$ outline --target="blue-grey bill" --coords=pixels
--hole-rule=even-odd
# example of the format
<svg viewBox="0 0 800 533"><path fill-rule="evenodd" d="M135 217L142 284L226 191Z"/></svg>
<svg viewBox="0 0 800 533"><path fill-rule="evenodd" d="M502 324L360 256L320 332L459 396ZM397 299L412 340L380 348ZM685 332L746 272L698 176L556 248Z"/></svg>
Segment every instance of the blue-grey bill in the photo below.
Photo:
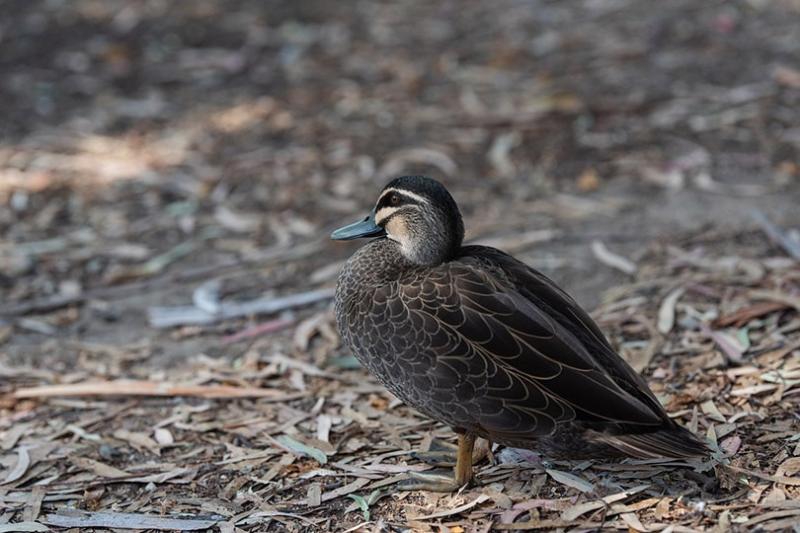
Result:
<svg viewBox="0 0 800 533"><path fill-rule="evenodd" d="M350 240L360 238L381 236L385 235L384 229L374 223L374 215L370 214L363 219L335 230L331 235L331 239L336 240Z"/></svg>

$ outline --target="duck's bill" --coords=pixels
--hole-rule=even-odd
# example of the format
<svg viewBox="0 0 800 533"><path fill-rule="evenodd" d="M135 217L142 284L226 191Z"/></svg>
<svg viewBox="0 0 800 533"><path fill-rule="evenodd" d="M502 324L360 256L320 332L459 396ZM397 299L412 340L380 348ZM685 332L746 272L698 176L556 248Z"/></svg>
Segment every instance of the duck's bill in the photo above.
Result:
<svg viewBox="0 0 800 533"><path fill-rule="evenodd" d="M362 220L358 221L335 230L331 235L331 239L336 240L350 240L360 238L384 236L385 232L383 228L375 224L374 218L374 214L370 214Z"/></svg>

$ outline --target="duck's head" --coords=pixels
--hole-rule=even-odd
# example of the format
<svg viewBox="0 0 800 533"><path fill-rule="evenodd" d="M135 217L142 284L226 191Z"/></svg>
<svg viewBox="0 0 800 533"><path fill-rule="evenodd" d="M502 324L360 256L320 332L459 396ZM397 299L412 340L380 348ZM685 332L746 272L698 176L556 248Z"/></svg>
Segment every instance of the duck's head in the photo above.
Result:
<svg viewBox="0 0 800 533"><path fill-rule="evenodd" d="M422 176L403 176L390 181L381 192L372 212L363 219L334 231L330 237L335 240L348 240L367 237L384 237L396 242L403 256L416 265L437 265L450 259L458 252L465 234L461 215L455 201L443 185L434 179Z"/></svg>

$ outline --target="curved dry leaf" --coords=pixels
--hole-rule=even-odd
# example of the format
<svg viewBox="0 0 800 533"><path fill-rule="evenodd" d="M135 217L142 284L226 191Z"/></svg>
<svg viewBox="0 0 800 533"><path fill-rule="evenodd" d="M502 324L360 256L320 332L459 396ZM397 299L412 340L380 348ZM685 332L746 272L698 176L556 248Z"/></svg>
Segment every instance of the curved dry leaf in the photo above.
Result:
<svg viewBox="0 0 800 533"><path fill-rule="evenodd" d="M159 444L144 433L130 431L123 429L118 429L113 434L114 437L126 442L139 451L147 450L156 455L161 455Z"/></svg>
<svg viewBox="0 0 800 533"><path fill-rule="evenodd" d="M643 484L621 492L607 496L597 500L574 505L564 510L561 515L561 519L567 521L571 521L575 520L584 514L591 511L602 508L608 505L625 499L650 487L650 484Z"/></svg>
<svg viewBox="0 0 800 533"><path fill-rule="evenodd" d="M614 253L610 251L602 241L596 240L592 242L591 247L592 252L598 260L610 267L614 268L626 274L630 275L635 274L638 268L635 263L626 258Z"/></svg>
<svg viewBox="0 0 800 533"><path fill-rule="evenodd" d="M715 342L722 352L730 362L738 363L742 362L745 349L737 338L723 332L710 329L707 325L701 324L702 331Z"/></svg>
<svg viewBox="0 0 800 533"><path fill-rule="evenodd" d="M521 140L520 134L513 130L512 132L503 134L496 137L487 155L490 162L498 175L504 177L510 176L515 172L516 168L510 154L511 150L519 144Z"/></svg>
<svg viewBox="0 0 800 533"><path fill-rule="evenodd" d="M20 447L17 452L18 454L18 458L14 467L8 473L5 480L1 483L4 484L13 482L23 477L23 476L30 466L31 462L30 455L26 447Z"/></svg>
<svg viewBox="0 0 800 533"><path fill-rule="evenodd" d="M311 457L319 463L322 464L326 464L328 460L327 455L321 450L312 446L305 444L294 439L287 435L281 435L274 440L287 450L303 456Z"/></svg>
<svg viewBox="0 0 800 533"><path fill-rule="evenodd" d="M214 215L215 220L224 228L236 233L248 233L255 232L260 227L261 221L261 217L251 213L236 212L224 205L221 205L215 210Z"/></svg>
<svg viewBox="0 0 800 533"><path fill-rule="evenodd" d="M400 174L405 168L407 164L425 164L433 166L440 170L444 174L449 176L455 174L458 169L457 165L453 159L447 154L442 151L429 148L413 148L396 151L390 154L387 160L378 172L378 176L392 176Z"/></svg>
<svg viewBox="0 0 800 533"><path fill-rule="evenodd" d="M644 526L638 518L635 513L621 513L620 517L628 526L630 531L651 531L652 529Z"/></svg>
<svg viewBox="0 0 800 533"><path fill-rule="evenodd" d="M123 478L132 476L129 472L122 470L98 461L85 457L80 457L76 456L70 458L70 461L79 468L91 472L100 477L111 479Z"/></svg>
<svg viewBox="0 0 800 533"><path fill-rule="evenodd" d="M320 414L317 418L317 439L324 442L329 442L330 431L333 424L332 419L329 415L325 414Z"/></svg>
<svg viewBox="0 0 800 533"><path fill-rule="evenodd" d="M782 476L792 477L793 476L800 471L800 457L793 457L785 460L776 470L775 475L779 477Z"/></svg>
<svg viewBox="0 0 800 533"><path fill-rule="evenodd" d="M675 310L677 302L680 297L684 292L684 288L677 288L668 294L663 300L658 312L657 328L660 333L665 334L669 333L673 328L675 320Z"/></svg>
<svg viewBox="0 0 800 533"><path fill-rule="evenodd" d="M551 476L555 481L576 489L582 492L590 492L594 490L594 485L586 480L573 474L553 469L546 469L547 474Z"/></svg>
<svg viewBox="0 0 800 533"><path fill-rule="evenodd" d="M490 499L489 495L482 494L470 502L454 508L422 516L417 516L409 517L409 520L428 520L450 516L459 514L464 512L479 504L480 504Z"/></svg>
<svg viewBox="0 0 800 533"><path fill-rule="evenodd" d="M219 279L213 279L202 284L193 291L192 300L196 307L208 313L214 314L220 312L222 305L220 299L220 294L222 287L222 281Z"/></svg>
<svg viewBox="0 0 800 533"><path fill-rule="evenodd" d="M26 432L30 430L32 424L16 423L8 430L0 442L0 449L4 450L8 450L12 449Z"/></svg>
<svg viewBox="0 0 800 533"><path fill-rule="evenodd" d="M719 410L713 400L708 400L703 402L700 407L704 414L713 420L720 422L726 422L726 418Z"/></svg>

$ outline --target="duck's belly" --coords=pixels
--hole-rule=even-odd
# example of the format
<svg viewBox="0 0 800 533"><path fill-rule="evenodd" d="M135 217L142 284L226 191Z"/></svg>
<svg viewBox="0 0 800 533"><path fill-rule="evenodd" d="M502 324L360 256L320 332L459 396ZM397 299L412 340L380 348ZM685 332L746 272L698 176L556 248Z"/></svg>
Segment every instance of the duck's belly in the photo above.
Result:
<svg viewBox="0 0 800 533"><path fill-rule="evenodd" d="M338 327L344 343L364 367L368 369L389 391L405 403L432 418L457 428L469 429L473 422L467 408L460 404L456 391L451 388L444 389L434 380L437 355L426 349L425 332L416 327L409 315L392 315L390 308L372 300L371 295L343 289L341 281L336 293L335 308Z"/></svg>
<svg viewBox="0 0 800 533"><path fill-rule="evenodd" d="M435 365L435 355L416 349L411 341L407 349L399 351L384 337L360 330L344 336L347 343L360 363L366 368L394 395L411 407L436 420L458 428L468 429L472 422L467 409L460 405L457 398L452 390L440 390L430 377L431 371Z"/></svg>

